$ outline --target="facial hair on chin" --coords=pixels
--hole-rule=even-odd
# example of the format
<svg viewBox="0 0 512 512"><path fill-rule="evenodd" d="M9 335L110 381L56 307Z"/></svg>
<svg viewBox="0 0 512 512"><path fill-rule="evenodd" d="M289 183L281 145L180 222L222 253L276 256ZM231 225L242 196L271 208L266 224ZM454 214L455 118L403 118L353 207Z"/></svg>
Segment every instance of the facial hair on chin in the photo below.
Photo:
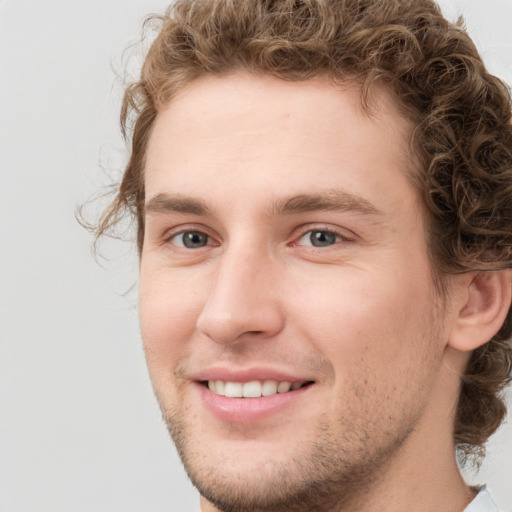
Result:
<svg viewBox="0 0 512 512"><path fill-rule="evenodd" d="M420 419L427 402L429 374L435 368L435 350L423 354L422 366L406 370L402 377L404 384L399 408L393 412L392 404L370 398L383 396L382 383L365 378L373 372L368 366L359 382L351 382L343 400L349 399L338 417L324 415L318 419L315 427L316 433L308 435L308 440L294 446L294 455L265 463L265 473L254 469L241 473L238 467L229 467L221 460L212 461L204 451L205 447L200 442L200 426L193 423L193 416L184 402L176 401L172 410L166 406L161 396L159 400L164 419L189 477L202 496L222 512L338 512L342 510L364 510L364 503L373 484L386 472L386 468L398 453ZM319 376L332 373L329 363L316 358L308 358L297 365L307 364L310 370L314 364ZM185 391L181 373L188 367L185 361L176 374L176 396ZM425 326L424 335L432 342L441 335L430 326L438 324L433 322ZM383 430L381 420L385 416L388 420L387 428Z"/></svg>
<svg viewBox="0 0 512 512"><path fill-rule="evenodd" d="M362 503L369 488L406 439L412 429L404 429L372 452L369 450L356 461L350 460L353 455L340 450L340 446L368 445L370 440L376 436L374 430L378 425L354 429L345 439L329 440L330 426L326 423L320 424L314 443L302 450L303 455L289 460L284 464L271 464L267 475L252 475L251 480L240 485L233 485L237 479L236 471L229 475L221 475L222 460L214 467L194 446L183 411L178 410L172 414L164 413L164 419L189 478L202 496L221 512L330 512L355 509Z"/></svg>

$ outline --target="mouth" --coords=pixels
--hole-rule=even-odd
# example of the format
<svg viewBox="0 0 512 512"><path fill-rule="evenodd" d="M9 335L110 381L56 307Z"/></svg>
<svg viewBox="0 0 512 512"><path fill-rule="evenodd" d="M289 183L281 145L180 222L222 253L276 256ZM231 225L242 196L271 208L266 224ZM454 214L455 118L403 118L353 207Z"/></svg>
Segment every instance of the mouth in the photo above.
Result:
<svg viewBox="0 0 512 512"><path fill-rule="evenodd" d="M244 382L236 382L220 380L209 380L207 381L201 381L201 384L217 395L229 398L258 398L293 392L306 387L312 385L314 381L300 381L292 382L288 381L266 380L261 381L255 380Z"/></svg>
<svg viewBox="0 0 512 512"><path fill-rule="evenodd" d="M202 375L196 375L194 380L199 394L200 400L205 409L225 426L234 424L250 426L261 425L261 421L282 421L284 411L302 411L301 407L307 407L307 401L303 398L310 393L316 382L312 380L299 380L277 370L261 369L254 368L246 371L241 370L233 371L222 369L210 369Z"/></svg>

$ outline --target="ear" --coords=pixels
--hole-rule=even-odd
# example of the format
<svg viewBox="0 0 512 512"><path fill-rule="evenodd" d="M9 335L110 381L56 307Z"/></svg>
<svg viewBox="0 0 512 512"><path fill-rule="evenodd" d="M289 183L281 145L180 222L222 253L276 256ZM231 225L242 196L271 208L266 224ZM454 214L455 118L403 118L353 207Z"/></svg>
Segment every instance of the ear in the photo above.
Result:
<svg viewBox="0 0 512 512"><path fill-rule="evenodd" d="M454 322L449 334L448 345L459 351L471 351L488 342L499 330L504 322L511 304L512 286L512 276L510 270L501 270L497 271L479 271L469 272L456 277L454 300L452 306L456 308L454 312Z"/></svg>

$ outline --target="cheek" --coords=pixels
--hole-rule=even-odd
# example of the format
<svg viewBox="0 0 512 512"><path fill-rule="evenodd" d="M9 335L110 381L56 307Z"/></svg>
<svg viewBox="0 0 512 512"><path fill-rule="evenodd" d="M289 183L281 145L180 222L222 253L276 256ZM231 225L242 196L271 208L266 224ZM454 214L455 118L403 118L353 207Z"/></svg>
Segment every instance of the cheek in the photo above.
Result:
<svg viewBox="0 0 512 512"><path fill-rule="evenodd" d="M161 271L156 275L142 269L140 277L139 294L139 314L141 333L148 367L153 380L163 375L167 378L172 374L171 370L181 359L186 348L186 342L192 337L200 310L200 300L196 293L192 293L191 288L178 281L172 276L167 276Z"/></svg>
<svg viewBox="0 0 512 512"><path fill-rule="evenodd" d="M306 293L296 293L294 310L298 323L320 351L337 367L349 372L356 371L363 361L372 366L399 369L401 365L406 365L417 356L418 344L424 342L432 320L431 288L424 279L415 279L412 273L406 274L399 268L394 272L369 272L365 269L349 269L334 276L309 282Z"/></svg>
<svg viewBox="0 0 512 512"><path fill-rule="evenodd" d="M403 404L407 404L413 415L419 406L413 402L415 396L421 403L427 391L426 383L431 382L442 353L439 334L433 331L434 310L427 285L415 285L414 279L400 279L398 275L386 279L382 273L378 280L376 275L351 280L345 278L343 286L331 284L326 294L318 290L309 295L309 307L297 308L297 317L312 344L331 363L334 370L333 386L340 400L333 400L329 408L331 416L339 416L340 407L350 409L349 416L362 419L361 428L371 421L378 427L380 415L396 411L396 421L401 421Z"/></svg>

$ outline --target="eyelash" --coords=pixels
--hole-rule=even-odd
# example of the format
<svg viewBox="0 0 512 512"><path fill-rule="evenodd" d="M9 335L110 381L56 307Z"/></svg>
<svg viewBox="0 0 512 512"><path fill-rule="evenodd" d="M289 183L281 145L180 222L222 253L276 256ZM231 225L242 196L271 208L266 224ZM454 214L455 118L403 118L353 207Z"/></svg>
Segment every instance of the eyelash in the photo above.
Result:
<svg viewBox="0 0 512 512"><path fill-rule="evenodd" d="M353 239L330 227L318 226L307 226L302 228L299 235L294 237L293 241L288 245L298 247L310 247L315 250L320 250L328 248L343 242L351 242ZM216 246L220 243L215 242L214 238L203 230L199 229L195 229L191 227L190 229L183 229L178 232L170 233L165 239L165 243L169 243L179 250L195 250L210 246ZM182 238L182 243L178 245L172 241L180 236L187 235L185 234L204 236L206 237L206 243L197 247L187 247ZM330 244L328 240L326 245L314 245L312 237L314 233L335 237ZM311 244L302 244L299 242L309 235Z"/></svg>
<svg viewBox="0 0 512 512"><path fill-rule="evenodd" d="M298 246L311 247L317 249L321 249L333 246L341 242L347 242L351 240L337 231L331 228L319 227L314 227L301 232L303 233L291 244L294 246ZM334 238L334 240L327 240L327 245L321 245L322 241L319 239L316 241L320 242L320 245L314 245L313 240L313 235L315 233ZM312 244L301 244L300 242L308 236L309 234L309 240Z"/></svg>
<svg viewBox="0 0 512 512"><path fill-rule="evenodd" d="M182 250L191 250L206 247L206 246L219 245L216 243L210 243L213 241L213 237L212 237L204 231L200 229L195 229L192 228L188 229L184 229L178 232L172 233L166 237L165 242L170 244ZM193 234L205 236L207 239L207 243L203 246L197 247L199 248L186 247L185 243L178 245L175 243L173 243L173 240L180 236L186 235L184 234Z"/></svg>

